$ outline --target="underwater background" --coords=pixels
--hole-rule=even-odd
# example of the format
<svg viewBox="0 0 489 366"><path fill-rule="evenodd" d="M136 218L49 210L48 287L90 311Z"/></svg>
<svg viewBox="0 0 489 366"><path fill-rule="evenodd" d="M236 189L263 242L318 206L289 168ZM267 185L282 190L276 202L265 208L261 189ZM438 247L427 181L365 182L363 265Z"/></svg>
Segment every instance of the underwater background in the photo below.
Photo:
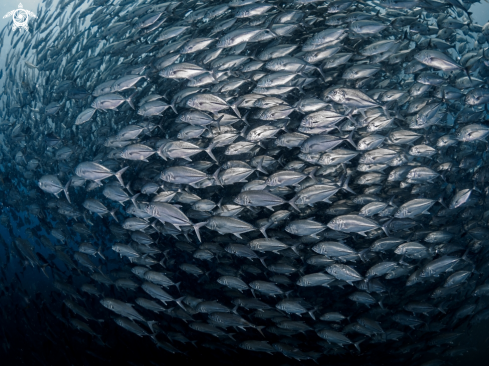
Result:
<svg viewBox="0 0 489 366"><path fill-rule="evenodd" d="M38 16L29 18L29 30L12 30L12 15L0 20L0 148L0 355L2 365L158 365L184 363L248 364L443 365L486 365L489 354L488 273L487 132L487 103L471 97L488 98L489 53L483 27L489 20L489 4L452 1L267 1L217 1L25 0L21 5ZM434 178L423 181L408 178L408 169L398 181L387 179L397 167L428 167ZM441 257L453 261L435 275L419 276L408 286L406 281ZM440 299L433 295L453 272L468 277ZM368 161L359 141L378 138L381 161ZM299 201L312 186L327 191L313 203ZM428 208L401 216L401 209L419 198ZM414 255L397 253L398 245L415 242L423 247ZM1 16L21 7L17 1L3 0L0 5ZM438 51L450 60L423 61L417 54ZM269 307L248 309L239 298L260 299ZM378 251L373 246L380 240L399 240L394 247ZM361 210L369 203L380 203L383 209L369 215ZM367 49L369 43L390 41L383 52ZM432 233L448 234L437 243L425 239ZM346 102L332 93L339 89L351 94ZM405 311L413 303L429 306L427 310ZM392 133L400 131L408 142L395 143ZM342 313L340 321L326 319L327 312ZM386 126L369 130L369 117ZM383 99L391 89L400 93L396 100ZM392 319L399 314L415 317L399 323ZM430 86L418 95L412 90L414 85ZM389 274L405 269L402 277L389 280ZM163 276L151 281L147 269ZM444 36L442 45L427 41ZM316 275L313 286L305 275ZM438 142L449 135L447 147ZM376 273L379 264L391 267ZM343 63L337 56L351 53ZM283 177L293 183L275 183Z"/></svg>

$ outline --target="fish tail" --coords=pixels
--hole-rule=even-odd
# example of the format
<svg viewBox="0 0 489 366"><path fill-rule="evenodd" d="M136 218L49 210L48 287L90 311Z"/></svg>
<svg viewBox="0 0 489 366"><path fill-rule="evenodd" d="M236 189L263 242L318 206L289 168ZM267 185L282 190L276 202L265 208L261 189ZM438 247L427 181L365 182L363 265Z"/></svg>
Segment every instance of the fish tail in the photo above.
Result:
<svg viewBox="0 0 489 366"><path fill-rule="evenodd" d="M353 137L355 130L354 128L350 133L348 137L347 136L347 140L356 150L357 148L357 147L354 141L353 142Z"/></svg>
<svg viewBox="0 0 489 366"><path fill-rule="evenodd" d="M301 212L299 208L296 204L297 203L295 203L298 198L298 195L296 195L296 196L287 202L296 210L300 213Z"/></svg>
<svg viewBox="0 0 489 366"><path fill-rule="evenodd" d="M71 183L72 179L70 178L66 185L64 186L63 190L67 199L69 203L71 203L70 196L69 198L69 193L68 189Z"/></svg>
<svg viewBox="0 0 489 366"><path fill-rule="evenodd" d="M360 353L361 351L359 345L365 340L363 339L359 341L354 343L354 345Z"/></svg>
<svg viewBox="0 0 489 366"><path fill-rule="evenodd" d="M119 222L115 214L115 213L117 210L117 208L113 209L111 212L110 210L110 215L114 218L116 222Z"/></svg>
<svg viewBox="0 0 489 366"><path fill-rule="evenodd" d="M241 115L236 104L237 103L233 103L230 107L238 117L239 118L241 119Z"/></svg>
<svg viewBox="0 0 489 366"><path fill-rule="evenodd" d="M268 173L263 167L263 165L264 157L263 157L259 160L257 168L255 169L266 175L268 175Z"/></svg>
<svg viewBox="0 0 489 366"><path fill-rule="evenodd" d="M214 149L218 143L216 142L208 146L205 150L208 155L217 163L218 161L214 155L212 151L213 147Z"/></svg>
<svg viewBox="0 0 489 366"><path fill-rule="evenodd" d="M262 331L263 328L264 330L265 326L256 326L255 329L265 338L266 338L263 332Z"/></svg>
<svg viewBox="0 0 489 366"><path fill-rule="evenodd" d="M202 242L199 229L207 224L207 221L206 221L204 222L203 222L195 224L192 225L195 231L198 238L199 242Z"/></svg>
<svg viewBox="0 0 489 366"><path fill-rule="evenodd" d="M134 102L133 100L137 92L135 92L127 99L126 100L129 104L134 111L135 109Z"/></svg>
<svg viewBox="0 0 489 366"><path fill-rule="evenodd" d="M347 176L345 180L341 185L341 189L345 190L346 191L356 195L356 194L348 185L350 178L350 176Z"/></svg>
<svg viewBox="0 0 489 366"><path fill-rule="evenodd" d="M114 174L122 186L124 187L124 183L122 178L122 174L129 168L127 167L125 167L123 168L116 173Z"/></svg>
<svg viewBox="0 0 489 366"><path fill-rule="evenodd" d="M212 176L212 177L215 181L218 184L222 186L222 184L219 178L219 174L221 169L220 166L214 173Z"/></svg>

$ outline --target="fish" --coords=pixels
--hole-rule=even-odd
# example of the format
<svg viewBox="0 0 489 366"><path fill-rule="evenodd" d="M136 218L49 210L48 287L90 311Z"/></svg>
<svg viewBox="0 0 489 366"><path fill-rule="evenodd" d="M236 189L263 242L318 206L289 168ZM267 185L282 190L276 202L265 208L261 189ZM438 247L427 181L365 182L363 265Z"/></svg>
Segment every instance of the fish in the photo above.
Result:
<svg viewBox="0 0 489 366"><path fill-rule="evenodd" d="M3 354L7 363L44 364L106 364L119 359L130 365L159 364L168 352L172 362L229 363L280 363L281 355L302 362L335 363L339 354L346 364L441 364L472 350L461 345L489 316L487 307L489 259L486 251L489 171L487 164L488 114L489 26L475 23L472 2L368 1L267 0L159 1L102 0L44 0L28 24L29 32L6 25L0 32L2 95L0 113L0 281Z"/></svg>

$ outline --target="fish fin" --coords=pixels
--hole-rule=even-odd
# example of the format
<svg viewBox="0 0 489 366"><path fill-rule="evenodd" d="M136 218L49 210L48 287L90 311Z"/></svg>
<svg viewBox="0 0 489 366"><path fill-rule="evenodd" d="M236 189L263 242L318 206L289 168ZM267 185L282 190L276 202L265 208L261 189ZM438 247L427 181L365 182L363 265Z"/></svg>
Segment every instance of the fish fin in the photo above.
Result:
<svg viewBox="0 0 489 366"><path fill-rule="evenodd" d="M256 329L264 338L266 338L263 332L262 331L263 328L264 330L265 326L256 326L255 330Z"/></svg>
<svg viewBox="0 0 489 366"><path fill-rule="evenodd" d="M323 81L326 81L326 77L321 68L322 67L314 67L320 74L323 79Z"/></svg>
<svg viewBox="0 0 489 366"><path fill-rule="evenodd" d="M213 173L212 177L215 181L218 184L222 186L223 186L222 183L219 178L219 174L221 169L220 167Z"/></svg>
<svg viewBox="0 0 489 366"><path fill-rule="evenodd" d="M349 188L348 183L350 179L350 176L347 176L345 180L341 185L341 189L345 190L346 191L356 195L356 193L352 190Z"/></svg>
<svg viewBox="0 0 489 366"><path fill-rule="evenodd" d="M392 218L388 221L381 227L384 232L385 232L386 236L390 236L390 234L387 228L388 225L392 222L393 218Z"/></svg>
<svg viewBox="0 0 489 366"><path fill-rule="evenodd" d="M269 174L263 167L263 165L264 157L263 157L259 160L257 168L255 169L263 173L264 174L268 175Z"/></svg>
<svg viewBox="0 0 489 366"><path fill-rule="evenodd" d="M313 310L308 311L308 313L311 317L313 320L317 320L316 319L314 315L314 312L318 310L318 307L317 306L312 309Z"/></svg>
<svg viewBox="0 0 489 366"><path fill-rule="evenodd" d="M214 142L205 149L205 150L210 157L217 163L218 161L214 155L212 151L213 147L214 149L218 143L216 142Z"/></svg>
<svg viewBox="0 0 489 366"><path fill-rule="evenodd" d="M128 169L128 165L127 167L125 167L118 171L118 172L114 174L115 176L123 187L124 187L124 183L122 178L122 174Z"/></svg>
<svg viewBox="0 0 489 366"><path fill-rule="evenodd" d="M204 226L209 222L206 221L204 222L199 223L195 224L192 224L193 227L200 242L202 242L199 229Z"/></svg>
<svg viewBox="0 0 489 366"><path fill-rule="evenodd" d="M187 311L183 305L182 302L185 297L184 295L183 297L181 297L175 300L176 303L185 311Z"/></svg>
<svg viewBox="0 0 489 366"><path fill-rule="evenodd" d="M474 264L472 260L470 260L467 256L470 250L471 249L467 249L461 258L462 260L472 264ZM453 271L453 268L452 269Z"/></svg>
<svg viewBox="0 0 489 366"><path fill-rule="evenodd" d="M365 340L363 339L359 341L354 343L354 346L359 350L357 351L361 352L359 345Z"/></svg>
<svg viewBox="0 0 489 366"><path fill-rule="evenodd" d="M129 192L132 196L134 194L130 188L130 183L131 185L132 181L128 183L125 187Z"/></svg>
<svg viewBox="0 0 489 366"><path fill-rule="evenodd" d="M382 110L383 110L385 115L388 119L390 118L390 114L388 109L390 105L393 102L389 102L385 104L386 105L381 106Z"/></svg>
<svg viewBox="0 0 489 366"><path fill-rule="evenodd" d="M244 126L242 130L240 131L240 135L241 137L246 138L246 132L249 126Z"/></svg>
<svg viewBox="0 0 489 366"><path fill-rule="evenodd" d="M132 109L135 110L134 102L133 100L137 92L135 92L127 99L126 100L129 104Z"/></svg>
<svg viewBox="0 0 489 366"><path fill-rule="evenodd" d="M271 225L271 223L267 223L265 226L259 229L262 234L263 234L265 238L269 238L268 237L266 233L266 231Z"/></svg>
<svg viewBox="0 0 489 366"><path fill-rule="evenodd" d="M246 113L241 119L245 124L245 125L250 126L249 122L248 122L247 118L250 112L248 110Z"/></svg>
<svg viewBox="0 0 489 366"><path fill-rule="evenodd" d="M106 260L105 256L101 253L102 249L102 245L101 247L100 245L96 253L97 254L102 258L105 260Z"/></svg>
<svg viewBox="0 0 489 366"><path fill-rule="evenodd" d="M301 212L299 208L296 204L297 203L295 203L298 198L298 195L296 195L296 196L287 202L296 210L300 213Z"/></svg>
<svg viewBox="0 0 489 366"><path fill-rule="evenodd" d="M241 115L236 104L235 103L230 106L230 107L238 117L239 118L241 119Z"/></svg>
<svg viewBox="0 0 489 366"><path fill-rule="evenodd" d="M65 186L64 186L63 190L67 199L70 204L71 204L71 201L69 195L68 189L72 181L71 177Z"/></svg>
<svg viewBox="0 0 489 366"><path fill-rule="evenodd" d="M310 172L308 175L313 181L317 183L318 182L316 176L315 178L315 173L318 171L319 167L314 167Z"/></svg>
<svg viewBox="0 0 489 366"><path fill-rule="evenodd" d="M436 201L439 202L445 209L449 209L448 208L443 201L443 197L441 195L440 198ZM424 214L431 214L425 211L425 212L422 213Z"/></svg>
<svg viewBox="0 0 489 366"><path fill-rule="evenodd" d="M298 88L300 93L302 94L306 94L303 88L303 86L304 86L307 79L304 79L301 84L296 87Z"/></svg>
<svg viewBox="0 0 489 366"><path fill-rule="evenodd" d="M139 207L138 207L136 199L137 199L140 194L141 193L136 193L138 194L133 195L130 199L136 208L137 209L139 210Z"/></svg>
<svg viewBox="0 0 489 366"><path fill-rule="evenodd" d="M153 325L159 323L156 321L148 321L147 323L149 328L150 328L153 333L153 337L156 333L154 329L153 326Z"/></svg>
<svg viewBox="0 0 489 366"><path fill-rule="evenodd" d="M353 135L355 131L355 129L353 129L347 138L347 140L356 150L357 148L357 147L354 141L353 140Z"/></svg>
<svg viewBox="0 0 489 366"><path fill-rule="evenodd" d="M116 216L115 215L116 210L117 212L117 208L113 209L111 212L110 210L110 215L114 218L117 223L119 222Z"/></svg>
<svg viewBox="0 0 489 366"><path fill-rule="evenodd" d="M220 123L224 117L224 114L222 115L216 119L216 121L219 132L221 131L221 127Z"/></svg>
<svg viewBox="0 0 489 366"><path fill-rule="evenodd" d="M370 252L370 249L368 248L363 250L362 250L358 253L360 258L364 263L365 261L366 263L367 259L365 255Z"/></svg>

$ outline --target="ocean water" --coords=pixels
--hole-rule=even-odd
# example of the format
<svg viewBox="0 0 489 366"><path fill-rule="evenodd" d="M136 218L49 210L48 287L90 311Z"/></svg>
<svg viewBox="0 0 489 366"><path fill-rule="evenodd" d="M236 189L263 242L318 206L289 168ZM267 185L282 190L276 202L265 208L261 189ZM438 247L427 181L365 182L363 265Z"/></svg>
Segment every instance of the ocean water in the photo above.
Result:
<svg viewBox="0 0 489 366"><path fill-rule="evenodd" d="M37 124L48 124L57 117L43 117L43 106L66 98L51 99L54 87L62 82L60 75L42 79L42 83L36 84L39 71L32 71L25 66L25 60L36 65L36 54L22 42L13 45L12 34L22 34L18 30L4 35L0 56L0 68L4 76L0 79L2 120L30 126L23 143L11 138L11 130L4 129L1 135L3 158L0 164L0 210L6 221L0 223L1 246L0 251L1 282L0 309L0 365L153 365L204 364L243 365L258 364L281 365L314 364L313 360L301 360L286 357L278 352L272 354L245 351L227 336L198 335L190 330L187 322L165 314L154 314L136 307L148 319L157 320L159 329L157 340L177 349L177 354L158 348L148 335L139 337L116 324L114 319L119 316L100 305L100 298L79 291L83 284L95 282L89 276L99 271L117 278L116 271L134 266L110 249L117 241L108 229L114 222L109 215L70 218L64 222L47 207L55 197L36 188L41 175L59 172L51 163L52 155L40 155L41 167L32 178L24 178L25 169L16 168L14 156L19 151L32 160L37 156L36 140L43 140L50 129ZM430 338L405 327L405 337L397 343L374 344L368 336L360 345L361 353L349 344L343 354L328 353L318 358L317 363L323 365L420 365L431 360L441 360L449 365L487 365L489 357L489 321L463 322L451 331L462 333L451 346L425 347ZM80 272L70 269L53 250L40 241L43 236L54 246L63 246L71 259L81 242L90 241L96 249L101 245L105 259L90 257L97 265L93 272L80 265ZM227 301L225 306L234 307L224 296L216 297L217 289L204 286L212 281L180 273L176 275L188 295L190 288L192 296L212 300ZM74 300L96 318L104 321L87 320L73 313L62 301L73 297L54 288L55 279L70 284L80 296ZM76 134L81 130L73 128L73 133L63 135L64 140L81 144L71 161L81 163L75 155L95 157L81 141L95 141L97 127L79 140ZM52 234L52 229L63 225L72 228L74 223L86 223L94 236L84 236L73 231L64 244ZM319 339L314 332L282 337L290 344L299 344L299 348L313 352L321 348L315 345ZM29 105L20 106L26 113L13 111L12 102L20 99L16 95L27 92L20 87L22 79L29 84L30 94L43 90L44 94ZM141 289L135 296L132 291L96 284L106 297L117 298L134 303L134 298L146 295ZM474 22L483 25L489 20L489 3L483 2L470 6ZM84 33L90 34L90 21L84 21L68 37L75 39L73 49L85 42ZM31 267L28 258L14 244L19 238L33 246L38 263ZM63 25L69 23L74 3L80 3L80 13L92 6L91 2L65 1ZM70 188L70 195L79 209L83 210L82 202L91 195L80 188ZM230 327L225 332L260 340L265 339L254 329L243 330ZM177 239L153 233L162 249L173 249ZM23 8L35 12L46 9L46 2L27 0L22 3ZM101 338L76 329L70 322L73 318L85 322ZM124 19L132 27L135 23L130 11L149 2L127 2L129 10ZM0 13L5 14L19 7L17 1L1 0ZM91 92L96 85L86 81L78 68L76 82ZM29 212L28 206L37 202L47 214L39 218ZM168 332L183 334L196 344L171 341ZM466 354L451 357L443 353L458 346L468 347ZM217 270L224 262L216 261L206 267L215 283ZM69 101L69 108L80 112L89 104L84 101ZM63 185L74 175L74 163L70 171L59 175ZM82 61L95 55L104 48L98 45L84 55ZM0 29L12 27L11 17L0 19ZM434 316L423 318L423 328L440 320ZM313 300L316 295L315 290L303 290L300 295ZM312 319L305 314L292 319L313 325ZM119 218L128 218L127 207L117 206ZM203 263L182 252L177 257L199 264ZM221 236L215 231L207 231L206 240L210 241ZM16 84L6 82L8 73L15 73ZM267 333L266 341L276 342L282 338ZM40 36L31 29L31 42L39 41ZM166 309L180 309L175 302L167 302ZM169 108L162 119L175 118ZM388 315L403 310L388 306ZM66 117L73 122L77 114L67 112ZM351 305L346 311L358 312L358 305ZM172 287L169 291L176 298L181 295ZM106 2L108 8L120 2L114 0ZM29 195L34 186L37 190L37 198ZM191 242L198 246L196 236L191 233ZM178 20L170 18L165 24L169 26ZM61 51L72 55L74 50L67 48ZM483 183L477 188L484 193L486 187ZM49 9L54 9L59 2L54 0ZM217 202L221 197L219 192L212 197ZM278 302L275 298L265 298L271 303ZM163 129L160 139L170 132ZM205 321L201 313L194 318ZM22 48L22 55L16 59L11 55L18 55ZM114 112L106 112L117 121ZM45 36L57 31L55 26ZM158 92L162 94L166 91L162 86ZM44 258L49 265L43 268ZM6 151L10 151L10 158L6 158ZM103 199L99 189L97 198ZM143 322L146 333L150 329ZM134 112L130 119L139 117ZM95 223L92 228L86 221ZM65 200L60 190L60 200ZM168 268L157 267L162 272ZM97 120L101 126L105 120ZM310 34L317 33L313 27ZM456 301L451 297L447 303ZM44 28L41 23L36 29ZM127 114L127 108L120 111ZM404 346L406 351L398 352Z"/></svg>

